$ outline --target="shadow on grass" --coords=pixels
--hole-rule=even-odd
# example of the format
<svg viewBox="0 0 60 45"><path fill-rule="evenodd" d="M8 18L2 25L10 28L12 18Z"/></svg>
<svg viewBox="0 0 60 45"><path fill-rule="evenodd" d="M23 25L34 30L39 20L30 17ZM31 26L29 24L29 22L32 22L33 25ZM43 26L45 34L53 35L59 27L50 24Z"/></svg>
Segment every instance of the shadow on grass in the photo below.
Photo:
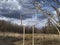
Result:
<svg viewBox="0 0 60 45"><path fill-rule="evenodd" d="M52 39L54 40L50 39L52 40L48 39L47 40L41 39L37 40L36 38L35 43L35 45L60 45L60 40L56 39Z"/></svg>
<svg viewBox="0 0 60 45"><path fill-rule="evenodd" d="M60 45L60 41L58 40L45 40L47 41L43 41L43 45Z"/></svg>
<svg viewBox="0 0 60 45"><path fill-rule="evenodd" d="M15 43L13 42L24 40L22 38L18 39L19 38L9 37L8 36L6 37L0 36L0 45L16 45L12 43Z"/></svg>

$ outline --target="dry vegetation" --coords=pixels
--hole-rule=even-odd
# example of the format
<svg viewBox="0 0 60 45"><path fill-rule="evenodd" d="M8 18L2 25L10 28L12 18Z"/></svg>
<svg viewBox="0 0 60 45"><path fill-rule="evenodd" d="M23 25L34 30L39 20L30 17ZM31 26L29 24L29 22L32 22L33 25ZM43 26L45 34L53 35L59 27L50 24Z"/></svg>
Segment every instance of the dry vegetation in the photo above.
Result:
<svg viewBox="0 0 60 45"><path fill-rule="evenodd" d="M35 34L34 37L34 45L60 45L60 35L52 34ZM16 45L23 45L23 37L21 37L22 33L21 35L20 33L20 37L15 37L3 36L5 37L0 36L0 44L3 45L3 44L6 45L4 44L9 45L13 45L11 44ZM32 34L25 34L25 45L32 45Z"/></svg>
<svg viewBox="0 0 60 45"><path fill-rule="evenodd" d="M23 36L22 32L23 34L23 29L22 28L24 27L16 25L12 25L10 22L0 21L0 45L23 45ZM52 29L48 28L49 26L46 28L47 27L43 27L42 29L40 29L35 28L34 32L35 30L34 41L34 45L60 45L60 33L59 35L54 27L50 28ZM25 45L32 45L32 28L30 27L26 27L25 41ZM52 33L53 33L53 34L52 35ZM55 33L55 34L54 35L54 33ZM56 33L57 33L57 34L56 35Z"/></svg>
<svg viewBox="0 0 60 45"><path fill-rule="evenodd" d="M60 45L60 35L52 34L53 35L49 34L35 34L34 38L35 40L34 41L34 45ZM25 45L32 45L32 34L26 34L25 37L26 37L25 40ZM19 45L17 42L15 43L18 45ZM20 42L20 41L19 40L19 42Z"/></svg>

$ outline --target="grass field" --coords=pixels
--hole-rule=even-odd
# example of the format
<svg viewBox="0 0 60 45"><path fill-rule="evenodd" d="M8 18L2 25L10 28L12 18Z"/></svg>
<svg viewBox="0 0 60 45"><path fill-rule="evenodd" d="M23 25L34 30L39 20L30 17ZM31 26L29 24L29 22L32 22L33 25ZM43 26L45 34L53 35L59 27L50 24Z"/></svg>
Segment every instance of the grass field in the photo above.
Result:
<svg viewBox="0 0 60 45"><path fill-rule="evenodd" d="M60 35L54 34L35 34L34 37L34 45L60 45ZM23 36L20 36L23 34L20 34L19 37L13 37L9 36L11 37L7 36L0 36L0 45L23 45ZM25 34L25 45L32 45L32 34Z"/></svg>

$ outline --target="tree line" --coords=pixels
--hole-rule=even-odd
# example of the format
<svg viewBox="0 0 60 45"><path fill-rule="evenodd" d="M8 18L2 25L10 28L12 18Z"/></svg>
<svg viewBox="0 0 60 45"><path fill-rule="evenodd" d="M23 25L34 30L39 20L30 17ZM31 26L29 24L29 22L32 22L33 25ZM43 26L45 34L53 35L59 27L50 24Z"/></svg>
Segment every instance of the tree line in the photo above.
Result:
<svg viewBox="0 0 60 45"><path fill-rule="evenodd" d="M5 20L0 20L0 32L10 32L19 33L23 33L23 26L18 26L20 25L12 24L11 22L3 21ZM50 27L49 25L44 27L38 29L38 28L35 27L34 29L34 33L39 33L52 34L58 34L58 32L54 26L52 26ZM25 33L32 33L32 27L25 26Z"/></svg>

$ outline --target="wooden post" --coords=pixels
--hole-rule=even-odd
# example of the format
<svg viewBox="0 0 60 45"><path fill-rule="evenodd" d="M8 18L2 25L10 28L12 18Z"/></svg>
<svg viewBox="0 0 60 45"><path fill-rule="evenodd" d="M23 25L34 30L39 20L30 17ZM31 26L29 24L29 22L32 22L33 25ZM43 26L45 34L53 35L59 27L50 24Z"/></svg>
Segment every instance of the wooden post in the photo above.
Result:
<svg viewBox="0 0 60 45"><path fill-rule="evenodd" d="M34 24L32 27L32 45L34 45Z"/></svg>
<svg viewBox="0 0 60 45"><path fill-rule="evenodd" d="M25 45L25 26L23 26L23 45Z"/></svg>

